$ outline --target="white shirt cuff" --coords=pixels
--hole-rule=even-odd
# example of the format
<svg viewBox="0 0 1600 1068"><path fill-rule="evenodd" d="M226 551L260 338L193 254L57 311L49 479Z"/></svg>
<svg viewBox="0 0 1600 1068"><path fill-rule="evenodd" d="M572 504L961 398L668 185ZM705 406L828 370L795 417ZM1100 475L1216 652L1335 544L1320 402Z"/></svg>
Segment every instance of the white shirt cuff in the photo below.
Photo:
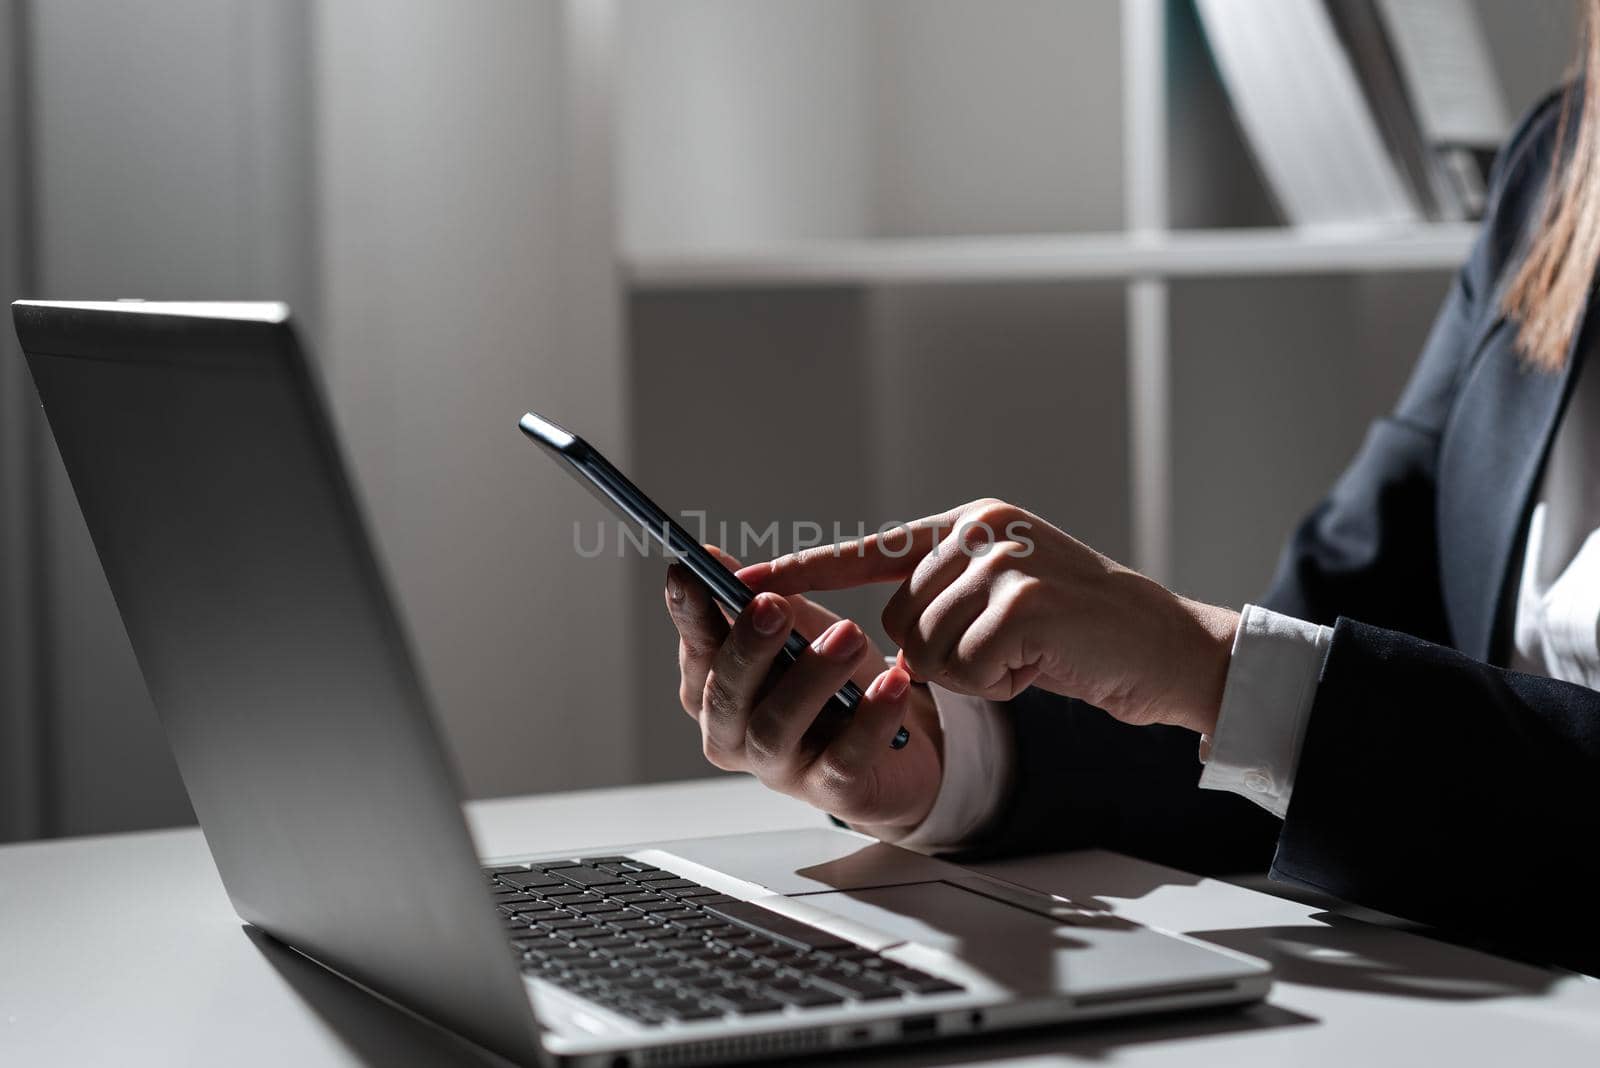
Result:
<svg viewBox="0 0 1600 1068"><path fill-rule="evenodd" d="M1199 782L1201 788L1234 791L1282 818L1287 811L1302 743L1320 674L1332 637L1333 630L1248 604L1242 612L1226 680L1216 731L1201 751L1206 765Z"/></svg>
<svg viewBox="0 0 1600 1068"><path fill-rule="evenodd" d="M1011 733L1004 708L994 702L930 686L943 731L943 770L939 793L923 822L892 844L927 854L954 851L973 841L997 814L1006 797L1012 772Z"/></svg>

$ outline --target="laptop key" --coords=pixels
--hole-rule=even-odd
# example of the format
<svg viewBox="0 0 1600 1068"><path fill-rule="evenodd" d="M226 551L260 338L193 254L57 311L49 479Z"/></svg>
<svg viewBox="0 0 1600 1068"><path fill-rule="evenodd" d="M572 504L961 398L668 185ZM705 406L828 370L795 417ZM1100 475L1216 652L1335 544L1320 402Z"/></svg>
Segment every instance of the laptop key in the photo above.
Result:
<svg viewBox="0 0 1600 1068"><path fill-rule="evenodd" d="M614 958L637 962L657 959L660 955L650 947L630 942L629 945L606 951Z"/></svg>
<svg viewBox="0 0 1600 1068"><path fill-rule="evenodd" d="M844 992L851 998L861 1000L875 1000L902 997L902 991L885 983L856 976L852 976L839 973L823 973L812 977L812 981Z"/></svg>
<svg viewBox="0 0 1600 1068"><path fill-rule="evenodd" d="M635 881L643 884L657 881L672 880L681 878L676 874L658 869L643 870L633 877Z"/></svg>
<svg viewBox="0 0 1600 1068"><path fill-rule="evenodd" d="M591 892L570 887L563 891L547 892L543 895L545 899L557 902L564 906L582 903L592 903L604 900L602 896Z"/></svg>
<svg viewBox="0 0 1600 1068"><path fill-rule="evenodd" d="M637 889L631 892L614 892L607 895L610 899L631 904L653 904L657 903L668 904L668 897Z"/></svg>
<svg viewBox="0 0 1600 1068"><path fill-rule="evenodd" d="M711 896L717 896L718 892L711 888L697 884L692 884L688 886L677 888L671 888L671 892L678 898L689 899ZM657 883L652 885L659 889L666 889L665 884Z"/></svg>
<svg viewBox="0 0 1600 1068"><path fill-rule="evenodd" d="M536 951L534 955L546 960L562 964L565 968L587 968L594 959L587 948L582 947L563 946L552 949Z"/></svg>
<svg viewBox="0 0 1600 1068"><path fill-rule="evenodd" d="M625 881L614 875L589 866L560 869L558 874L567 881L583 887L602 885L620 884L625 886Z"/></svg>
<svg viewBox="0 0 1600 1068"><path fill-rule="evenodd" d="M650 909L651 915L658 919L670 921L685 919L694 919L699 918L701 914L695 910L678 907L673 909L662 911Z"/></svg>
<svg viewBox="0 0 1600 1068"><path fill-rule="evenodd" d="M531 872L524 874L511 874L498 876L499 882L504 885L520 889L556 887L566 885L562 880L539 872Z"/></svg>
<svg viewBox="0 0 1600 1068"><path fill-rule="evenodd" d="M907 966L886 958L875 956L856 961L851 966L865 971L887 976L890 973L909 970Z"/></svg>
<svg viewBox="0 0 1600 1068"><path fill-rule="evenodd" d="M503 903L498 907L505 912L512 914L541 913L555 911L557 906L553 903L536 899L530 899L521 901Z"/></svg>
<svg viewBox="0 0 1600 1068"><path fill-rule="evenodd" d="M626 908L622 904L603 900L595 902L588 902L566 905L570 910L581 915L596 915L610 913L620 913Z"/></svg>
<svg viewBox="0 0 1600 1068"><path fill-rule="evenodd" d="M801 1007L816 1007L842 1004L846 999L838 993L811 986L797 981L775 981L763 985L762 989L765 994L778 1000Z"/></svg>
<svg viewBox="0 0 1600 1068"><path fill-rule="evenodd" d="M737 900L706 906L708 911L735 923L752 928L772 938L808 949L826 949L853 945L848 940L754 904Z"/></svg>
<svg viewBox="0 0 1600 1068"><path fill-rule="evenodd" d="M489 867L484 867L482 870L486 875L491 876L514 873L524 873L530 870L529 865L525 864L508 865Z"/></svg>
<svg viewBox="0 0 1600 1068"><path fill-rule="evenodd" d="M664 898L654 901L637 901L628 903L630 907L640 912L652 915L684 911L682 903Z"/></svg>
<svg viewBox="0 0 1600 1068"><path fill-rule="evenodd" d="M723 1010L692 999L684 998L669 1001L652 1003L652 1008L670 1017L685 1020L711 1019L724 1015Z"/></svg>
<svg viewBox="0 0 1600 1068"><path fill-rule="evenodd" d="M740 1015L751 1015L782 1011L783 1003L778 1000L757 995L725 991L714 996L713 1001Z"/></svg>
<svg viewBox="0 0 1600 1068"><path fill-rule="evenodd" d="M650 881L650 885L654 888L662 890L675 890L697 888L707 890L711 889L702 886L689 880L679 877L670 879Z"/></svg>
<svg viewBox="0 0 1600 1068"><path fill-rule="evenodd" d="M916 977L904 974L894 975L890 980L893 985L917 994L929 995L939 993L964 991L962 986L939 978L918 973Z"/></svg>

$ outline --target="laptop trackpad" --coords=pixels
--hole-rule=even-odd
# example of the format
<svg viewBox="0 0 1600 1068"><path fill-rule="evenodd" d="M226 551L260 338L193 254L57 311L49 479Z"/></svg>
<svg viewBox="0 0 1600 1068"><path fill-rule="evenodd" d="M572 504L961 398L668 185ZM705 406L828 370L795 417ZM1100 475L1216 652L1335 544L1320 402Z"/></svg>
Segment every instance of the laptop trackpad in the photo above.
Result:
<svg viewBox="0 0 1600 1068"><path fill-rule="evenodd" d="M943 882L927 883L808 895L799 900L863 925L930 948L948 952L1004 986L1017 991L1042 992L1056 989L1057 957L1085 947L1073 930L1051 919Z"/></svg>
<svg viewBox="0 0 1600 1068"><path fill-rule="evenodd" d="M1132 925L1074 926L942 881L937 882L805 895L797 900L884 933L949 954L1000 985L1019 994L1075 993L1148 984L1162 984L1217 970L1218 957L1208 950Z"/></svg>

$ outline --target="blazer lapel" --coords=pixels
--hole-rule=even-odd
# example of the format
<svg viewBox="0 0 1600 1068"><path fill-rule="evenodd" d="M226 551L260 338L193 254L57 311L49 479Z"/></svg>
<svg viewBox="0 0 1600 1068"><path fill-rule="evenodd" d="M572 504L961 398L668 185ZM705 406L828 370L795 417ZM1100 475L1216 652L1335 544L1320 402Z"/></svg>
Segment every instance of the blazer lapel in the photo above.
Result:
<svg viewBox="0 0 1600 1068"><path fill-rule="evenodd" d="M1503 657L1508 630L1502 623L1508 584L1520 571L1520 553L1538 479L1580 359L1589 346L1593 317L1586 315L1564 370L1554 374L1531 369L1514 353L1515 325L1503 323L1490 334L1462 389L1441 440L1437 487L1437 523L1444 601L1457 649L1485 662Z"/></svg>

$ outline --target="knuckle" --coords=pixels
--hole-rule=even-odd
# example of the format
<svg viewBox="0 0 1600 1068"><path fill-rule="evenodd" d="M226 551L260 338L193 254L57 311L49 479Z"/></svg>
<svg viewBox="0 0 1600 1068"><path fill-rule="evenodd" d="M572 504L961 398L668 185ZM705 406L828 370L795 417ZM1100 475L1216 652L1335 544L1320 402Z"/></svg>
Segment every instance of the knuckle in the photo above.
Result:
<svg viewBox="0 0 1600 1068"><path fill-rule="evenodd" d="M735 766L736 763L732 757L709 733L702 735L702 752L705 760L719 770L730 771L740 770Z"/></svg>
<svg viewBox="0 0 1600 1068"><path fill-rule="evenodd" d="M749 642L741 627L732 634L722 649L723 671L732 670L742 674L751 670L755 663L755 658L749 646Z"/></svg>
<svg viewBox="0 0 1600 1068"><path fill-rule="evenodd" d="M678 628L680 641L680 660L695 660L709 658L715 649L715 644L707 634L697 627L680 624Z"/></svg>
<svg viewBox="0 0 1600 1068"><path fill-rule="evenodd" d="M785 755L782 737L777 725L765 716L753 718L746 732L745 745L747 751L755 762L765 765L776 765L782 763Z"/></svg>
<svg viewBox="0 0 1600 1068"><path fill-rule="evenodd" d="M965 522L984 523L997 530L1004 527L1009 521L1017 517L1019 510L1013 505L995 498L985 498L971 505L964 517Z"/></svg>
<svg viewBox="0 0 1600 1068"><path fill-rule="evenodd" d="M1003 612L1008 616L1024 610L1046 594L1045 582L1035 576L1018 573L1014 573L1008 581L1000 599Z"/></svg>
<svg viewBox="0 0 1600 1068"><path fill-rule="evenodd" d="M998 546L991 546L988 550L974 557L969 567L977 576L987 584L993 585L999 577L1016 570L1017 562L1012 556L999 550Z"/></svg>
<svg viewBox="0 0 1600 1068"><path fill-rule="evenodd" d="M808 569L812 567L816 558L816 549L804 549L774 558L769 563L769 570L764 587L768 589L786 590L804 588L807 584L805 576Z"/></svg>
<svg viewBox="0 0 1600 1068"><path fill-rule="evenodd" d="M869 810L872 804L871 777L838 754L825 752L815 763L810 775L810 791L817 800L834 810L855 813Z"/></svg>
<svg viewBox="0 0 1600 1068"><path fill-rule="evenodd" d="M718 719L733 719L741 712L739 699L726 682L722 674L714 670L708 674L702 698L702 707L708 715Z"/></svg>
<svg viewBox="0 0 1600 1068"><path fill-rule="evenodd" d="M969 632L952 647L947 656L946 671L954 677L966 678L979 673L982 665L987 661L992 649L992 639L987 635Z"/></svg>

